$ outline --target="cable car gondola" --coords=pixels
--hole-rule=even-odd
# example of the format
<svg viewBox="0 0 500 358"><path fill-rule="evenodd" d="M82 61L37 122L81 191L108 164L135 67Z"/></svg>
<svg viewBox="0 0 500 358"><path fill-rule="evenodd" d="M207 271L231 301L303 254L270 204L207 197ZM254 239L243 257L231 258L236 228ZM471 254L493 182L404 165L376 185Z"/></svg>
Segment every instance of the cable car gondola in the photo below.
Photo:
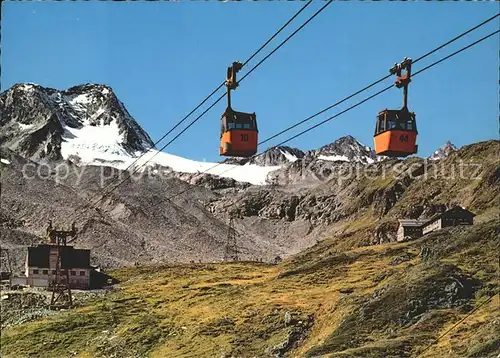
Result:
<svg viewBox="0 0 500 358"><path fill-rule="evenodd" d="M228 67L226 81L228 105L221 119L221 142L219 150L220 155L225 156L248 157L252 156L257 152L258 134L256 115L255 113L249 113L234 111L231 107L231 90L235 90L238 85L236 77L236 73L244 66L239 62L233 62L232 66Z"/></svg>
<svg viewBox="0 0 500 358"><path fill-rule="evenodd" d="M408 85L411 81L411 66L412 60L406 57L403 62L399 64L395 64L390 70L390 74L396 74L397 78L395 85L399 88L403 87L404 99L403 108L396 110L385 109L378 114L374 137L375 151L377 155L382 155L390 157L405 157L409 155L417 153L418 147L416 144L417 133L416 122L416 116L414 112L410 112L407 107ZM402 75L402 69L406 69L406 73Z"/></svg>

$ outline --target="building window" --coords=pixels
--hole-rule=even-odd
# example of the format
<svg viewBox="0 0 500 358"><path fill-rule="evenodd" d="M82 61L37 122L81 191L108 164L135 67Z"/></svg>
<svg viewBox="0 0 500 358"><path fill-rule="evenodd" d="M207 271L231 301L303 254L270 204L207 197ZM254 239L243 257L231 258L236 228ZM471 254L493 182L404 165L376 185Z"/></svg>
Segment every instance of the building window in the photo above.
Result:
<svg viewBox="0 0 500 358"><path fill-rule="evenodd" d="M34 269L33 272L33 274L39 274L39 270L38 269Z"/></svg>
<svg viewBox="0 0 500 358"><path fill-rule="evenodd" d="M71 271L71 276L75 276L76 275L76 271Z"/></svg>
<svg viewBox="0 0 500 358"><path fill-rule="evenodd" d="M48 274L48 270L44 270L42 271L44 275L47 275Z"/></svg>
<svg viewBox="0 0 500 358"><path fill-rule="evenodd" d="M85 271L80 271L80 276L85 276Z"/></svg>

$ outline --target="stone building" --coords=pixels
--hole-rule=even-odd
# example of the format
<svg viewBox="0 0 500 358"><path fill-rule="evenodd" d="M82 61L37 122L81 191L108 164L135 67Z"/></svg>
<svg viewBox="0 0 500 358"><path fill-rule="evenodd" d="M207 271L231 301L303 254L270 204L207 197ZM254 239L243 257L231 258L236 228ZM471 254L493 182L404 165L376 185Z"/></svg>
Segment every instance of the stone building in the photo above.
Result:
<svg viewBox="0 0 500 358"><path fill-rule="evenodd" d="M42 244L37 246L28 248L25 264L25 277L15 277L12 284L23 284L38 287L50 287L56 276L57 256L57 245ZM90 288L90 277L92 270L90 263L90 250L76 249L70 245L63 247L59 247L61 251L61 259L59 267L61 271L67 269L70 287L77 289L86 289Z"/></svg>
<svg viewBox="0 0 500 358"><path fill-rule="evenodd" d="M421 220L407 219L400 219L397 232L397 241L402 241L417 238L422 236L422 225L426 222Z"/></svg>
<svg viewBox="0 0 500 358"><path fill-rule="evenodd" d="M462 207L457 206L453 208L442 213L437 214L429 219L425 223L422 227L423 234L426 234L432 231L441 229L441 228L457 226L462 225L473 225L473 220L476 215L468 210Z"/></svg>
<svg viewBox="0 0 500 358"><path fill-rule="evenodd" d="M477 215L462 207L456 206L448 210L440 212L426 220L404 219L400 219L397 232L397 241L402 241L410 239L414 239L431 232L437 230L448 227L463 225L473 225L473 218Z"/></svg>

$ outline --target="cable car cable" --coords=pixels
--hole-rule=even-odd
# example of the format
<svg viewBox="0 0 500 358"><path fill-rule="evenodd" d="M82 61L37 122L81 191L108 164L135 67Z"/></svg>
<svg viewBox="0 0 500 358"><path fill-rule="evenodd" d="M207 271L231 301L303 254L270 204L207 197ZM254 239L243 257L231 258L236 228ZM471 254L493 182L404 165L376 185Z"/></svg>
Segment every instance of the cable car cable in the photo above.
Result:
<svg viewBox="0 0 500 358"><path fill-rule="evenodd" d="M308 6L312 3L312 0L310 0L291 18L270 38L256 51L242 64L243 67L247 64L263 49L283 30Z"/></svg>
<svg viewBox="0 0 500 358"><path fill-rule="evenodd" d="M294 139L322 125L355 108L373 98L385 92L394 87L393 84L381 90L357 103L338 113L293 136L278 144L267 149L261 153L256 154L248 159L248 162L256 157L256 156L261 155ZM429 65L414 73L412 76L414 76L425 71L446 60L468 49L500 32L500 30L497 30L462 48ZM190 190L191 187L165 199L169 201L178 196ZM220 162L199 174L203 174L224 163ZM218 174L218 176L238 167L234 166Z"/></svg>
<svg viewBox="0 0 500 358"><path fill-rule="evenodd" d="M291 34L279 45L272 51L260 61L248 72L238 81L240 82L242 81L248 76L264 62L293 37L303 28L318 15L328 6L334 1L332 0L328 0L324 6L322 7L316 12L305 22L299 27Z"/></svg>
<svg viewBox="0 0 500 358"><path fill-rule="evenodd" d="M172 143L200 119L205 114L219 102L224 98L225 94L223 94L210 106L196 118L185 128L150 158L140 165L127 177L120 182L114 187L112 188L94 203L89 204L93 206L103 199L126 181L142 167L148 162L152 160L158 153L162 151ZM266 56L253 67L239 82L240 82L257 68L273 54L294 36L329 5L331 4L333 0L329 0L326 4L317 11L305 22L275 48L271 53ZM253 58L266 46L308 6L313 2L309 1L286 23L263 45L256 51L250 57L245 63L246 64ZM156 145L161 141L176 128L196 110L224 85L224 81L219 87L212 92L208 97L180 121L166 134L158 141L154 144ZM142 157L150 151L143 153L123 171L126 172ZM108 184L102 191L105 191L112 184Z"/></svg>
<svg viewBox="0 0 500 358"><path fill-rule="evenodd" d="M498 293L490 297L477 306L464 317L457 322L451 327L442 334L436 339L433 340L425 349L420 352L418 357L422 356L422 354L432 347L432 345L436 344L438 342L445 336L462 323L481 308L492 301L494 297L498 296Z"/></svg>
<svg viewBox="0 0 500 358"><path fill-rule="evenodd" d="M307 118L260 142L259 145L263 144L292 129L339 105L349 99L363 92L390 77L392 76L389 74L347 97ZM315 17L327 7L332 2L329 1L298 28L270 53L241 78L239 82L243 80L281 47ZM493 20L500 15L500 14L496 14L470 29L458 35L452 39L416 59L413 63L421 60L425 58L446 46ZM214 103L195 119L185 128L158 151L161 152L185 132L201 118L205 114L219 102L224 98L225 94L219 97ZM141 165L128 177L123 180L96 202L97 203L127 180L143 166L158 154L158 152ZM282 26L275 35L281 31L295 17L305 8L305 6L299 10L289 22ZM223 163L219 163L207 170L210 170L218 166ZM386 88L379 93L385 92L389 88ZM255 52L258 53L264 46ZM224 85L221 84L218 89ZM294 139L294 138L288 139L287 141ZM129 170L130 166L125 170ZM250 57L254 57L255 54ZM111 185L108 185L105 189ZM310 2L306 4L307 6Z"/></svg>
<svg viewBox="0 0 500 358"><path fill-rule="evenodd" d="M371 88L381 82L393 76L389 74L372 83L360 90L327 107L324 109L285 129L262 141L257 144L261 145L287 132L329 110L339 105L357 95ZM412 61L413 64L427 57L452 43L473 31L497 18L500 14L497 14L484 21L472 28L458 35L452 39L432 50Z"/></svg>
<svg viewBox="0 0 500 358"><path fill-rule="evenodd" d="M280 146L318 127L323 124L328 122L342 114L356 107L372 98L381 94L394 87L394 85L391 85L368 97L352 106L341 112L324 120L305 130L289 138L275 146L274 147ZM491 37L500 32L500 30L497 30L462 48L429 65L414 73L412 76L415 76L440 63L464 51L485 40Z"/></svg>
<svg viewBox="0 0 500 358"><path fill-rule="evenodd" d="M265 61L269 58L279 49L285 44L294 36L313 19L323 11L326 7L332 3L332 0L330 0L315 13L304 23L291 34L284 40L272 51L267 55L260 61L249 70L238 82L241 82L256 69ZM192 121L180 132L171 140L160 149L160 152L165 149L193 125L205 114L226 96L226 94L222 94L210 107L208 107L205 111ZM151 160L158 153L149 159Z"/></svg>
<svg viewBox="0 0 500 358"><path fill-rule="evenodd" d="M483 26L496 18L500 16L500 14L497 14L484 21L472 28L464 32L433 50L416 59L412 61L413 64L425 58L441 49L455 41L475 30Z"/></svg>
<svg viewBox="0 0 500 358"><path fill-rule="evenodd" d="M153 149L154 148L176 129L188 118L197 110L204 104L217 92L224 86L225 82L223 82L216 88L207 96L193 109L179 121L166 133L159 139L153 144ZM279 34L304 10L312 3L312 1L308 1L283 25L257 50L243 63L243 66L247 64L258 54ZM149 152L145 151L130 164L124 169L125 173L127 171L143 157ZM111 184L110 182L106 187L101 190L105 191Z"/></svg>

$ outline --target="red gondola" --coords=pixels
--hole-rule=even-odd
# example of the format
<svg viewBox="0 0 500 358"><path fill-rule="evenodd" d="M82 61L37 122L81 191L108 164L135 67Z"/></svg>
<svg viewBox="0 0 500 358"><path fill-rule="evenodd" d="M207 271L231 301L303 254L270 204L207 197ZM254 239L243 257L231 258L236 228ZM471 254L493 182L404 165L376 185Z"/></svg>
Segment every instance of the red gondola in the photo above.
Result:
<svg viewBox="0 0 500 358"><path fill-rule="evenodd" d="M236 89L238 85L236 77L236 73L244 66L239 62L234 62L231 67L228 67L226 81L228 105L221 119L221 142L219 150L220 155L226 156L249 157L257 152L258 134L256 115L255 113L249 113L234 111L231 107L231 90Z"/></svg>
<svg viewBox="0 0 500 358"><path fill-rule="evenodd" d="M410 112L407 107L408 85L411 81L411 66L412 60L406 57L401 64L396 64L390 69L390 73L398 75L395 85L399 88L403 87L404 95L404 100L403 107L398 110L391 110L385 109L378 114L374 136L375 150L376 154L391 157L405 157L418 152L418 145L416 145L417 132L416 121L416 116L414 112ZM406 69L406 73L402 75L402 69Z"/></svg>

